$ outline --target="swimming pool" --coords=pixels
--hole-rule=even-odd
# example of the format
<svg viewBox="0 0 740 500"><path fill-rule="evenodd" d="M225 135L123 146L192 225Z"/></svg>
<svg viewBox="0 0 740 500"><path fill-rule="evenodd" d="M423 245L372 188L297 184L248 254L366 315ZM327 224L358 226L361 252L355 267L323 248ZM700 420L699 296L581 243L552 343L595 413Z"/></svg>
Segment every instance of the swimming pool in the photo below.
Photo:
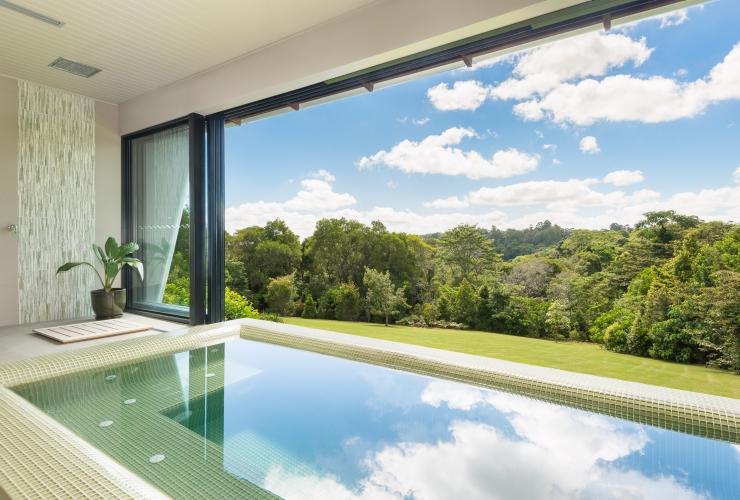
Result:
<svg viewBox="0 0 740 500"><path fill-rule="evenodd" d="M167 494L179 498L269 498L275 496L295 498L735 498L740 488L740 445L674 431L515 394L239 337L201 347L67 374L12 386L13 390L84 439Z"/></svg>

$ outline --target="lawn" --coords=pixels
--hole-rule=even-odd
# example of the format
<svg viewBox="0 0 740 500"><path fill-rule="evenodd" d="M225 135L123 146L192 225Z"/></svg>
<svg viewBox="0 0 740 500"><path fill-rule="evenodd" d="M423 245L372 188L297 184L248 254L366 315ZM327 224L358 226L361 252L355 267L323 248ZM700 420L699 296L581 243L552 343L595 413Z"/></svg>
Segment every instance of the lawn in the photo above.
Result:
<svg viewBox="0 0 740 500"><path fill-rule="evenodd" d="M611 352L593 344L577 342L558 342L485 332L419 328L393 325L388 327L379 324L325 320L316 320L288 317L283 320L289 324L315 328L472 354L595 375L735 398L740 398L740 377L726 371L707 368L703 366L673 363Z"/></svg>

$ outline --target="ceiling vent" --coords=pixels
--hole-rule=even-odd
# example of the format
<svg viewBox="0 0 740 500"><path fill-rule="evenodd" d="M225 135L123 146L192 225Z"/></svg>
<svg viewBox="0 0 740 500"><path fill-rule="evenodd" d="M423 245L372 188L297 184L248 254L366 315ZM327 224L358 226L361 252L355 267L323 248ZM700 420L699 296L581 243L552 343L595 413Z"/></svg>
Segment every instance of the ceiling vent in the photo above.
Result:
<svg viewBox="0 0 740 500"><path fill-rule="evenodd" d="M101 71L100 69L87 65L66 59L62 57L59 57L49 65L50 67L64 71L81 77L89 78Z"/></svg>
<svg viewBox="0 0 740 500"><path fill-rule="evenodd" d="M61 28L64 24L64 22L41 13L16 4L6 0L0 0L0 7L5 8L46 23L56 27Z"/></svg>

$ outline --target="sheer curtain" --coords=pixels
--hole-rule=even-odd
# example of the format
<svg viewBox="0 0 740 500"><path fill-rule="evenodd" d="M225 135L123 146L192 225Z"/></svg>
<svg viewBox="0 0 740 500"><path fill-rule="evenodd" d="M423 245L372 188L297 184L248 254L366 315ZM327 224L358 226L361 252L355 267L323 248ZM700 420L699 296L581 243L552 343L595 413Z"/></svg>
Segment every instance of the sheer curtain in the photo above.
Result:
<svg viewBox="0 0 740 500"><path fill-rule="evenodd" d="M189 197L189 129L186 124L132 140L131 148L133 223L136 241L140 247L139 256L144 264L145 274L143 281L134 274L132 297L133 303L162 304L164 294L177 244L184 248L188 248L187 225L181 225ZM182 238L178 243L178 233Z"/></svg>

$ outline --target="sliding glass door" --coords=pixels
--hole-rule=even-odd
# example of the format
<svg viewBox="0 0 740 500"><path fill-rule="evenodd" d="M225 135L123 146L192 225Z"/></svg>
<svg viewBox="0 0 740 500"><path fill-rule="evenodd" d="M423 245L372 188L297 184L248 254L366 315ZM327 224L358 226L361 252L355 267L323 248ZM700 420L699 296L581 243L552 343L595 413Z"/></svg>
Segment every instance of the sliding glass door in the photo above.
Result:
<svg viewBox="0 0 740 500"><path fill-rule="evenodd" d="M139 243L138 257L144 264L145 270L143 278L136 273L128 272L124 277L124 285L128 290L127 309L186 319L195 324L203 322L205 311L203 278L205 274L205 242L203 226L205 215L204 119L196 114L185 119L124 137L124 184L126 192L124 204L124 240Z"/></svg>

